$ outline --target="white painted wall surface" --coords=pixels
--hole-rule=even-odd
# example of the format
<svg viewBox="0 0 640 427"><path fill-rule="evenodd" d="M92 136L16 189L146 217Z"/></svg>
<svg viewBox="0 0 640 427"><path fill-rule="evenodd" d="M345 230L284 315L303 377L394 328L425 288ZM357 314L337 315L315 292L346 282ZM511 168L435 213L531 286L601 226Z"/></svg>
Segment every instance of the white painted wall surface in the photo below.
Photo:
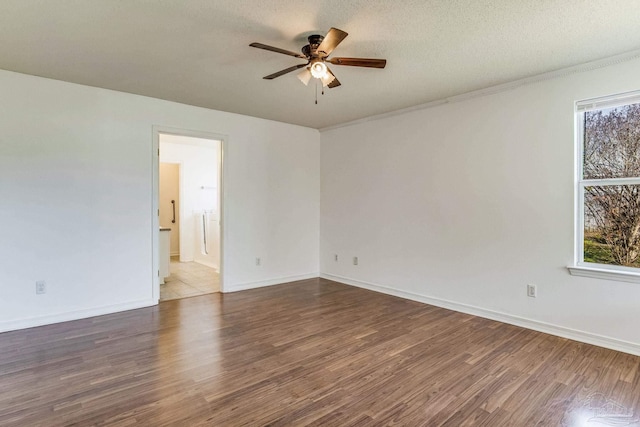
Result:
<svg viewBox="0 0 640 427"><path fill-rule="evenodd" d="M321 272L328 277L450 307L634 352L640 354L640 286L636 284L570 276L566 268L573 261L574 225L574 101L640 89L640 60L633 61L522 86L511 90L321 132ZM538 298L526 297L526 284L538 284ZM352 256L359 256L359 266L352 265Z"/></svg>
<svg viewBox="0 0 640 427"><path fill-rule="evenodd" d="M319 178L319 135L316 130L270 121L4 71L0 71L0 221L4 226L0 233L0 331L109 312L152 304L152 125L226 134L228 146L225 154L226 228L224 277L226 289L231 290L285 281L302 276L315 276L318 270ZM45 295L35 295L35 280L46 280L48 289ZM255 267L255 256L262 257L262 267Z"/></svg>
<svg viewBox="0 0 640 427"><path fill-rule="evenodd" d="M200 230L196 227L201 227L202 215L205 210L218 212L218 155L220 148L220 141L210 141L189 137L161 134L159 143L160 151L160 162L181 163L180 200L180 228L182 232L180 238L180 261L185 262L193 261L198 255L196 248L199 248ZM214 260L217 268L219 260ZM219 245L219 241L213 244Z"/></svg>

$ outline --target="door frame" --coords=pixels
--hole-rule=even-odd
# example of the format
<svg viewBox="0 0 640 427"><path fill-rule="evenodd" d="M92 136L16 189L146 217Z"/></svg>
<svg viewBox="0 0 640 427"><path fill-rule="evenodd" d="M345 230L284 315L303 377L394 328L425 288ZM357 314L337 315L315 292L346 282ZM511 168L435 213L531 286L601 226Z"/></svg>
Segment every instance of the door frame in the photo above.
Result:
<svg viewBox="0 0 640 427"><path fill-rule="evenodd" d="M152 204L151 209L152 227L151 231L152 241L151 249L152 259L152 299L157 305L160 297L159 270L159 144L160 134L190 137L220 141L219 166L218 170L219 202L220 249L220 263L219 267L220 287L220 292L225 293L225 258L224 243L226 239L227 232L225 224L226 212L226 206L225 199L227 195L225 183L225 161L228 139L227 135L204 131L178 128L158 125L153 125L152 130Z"/></svg>

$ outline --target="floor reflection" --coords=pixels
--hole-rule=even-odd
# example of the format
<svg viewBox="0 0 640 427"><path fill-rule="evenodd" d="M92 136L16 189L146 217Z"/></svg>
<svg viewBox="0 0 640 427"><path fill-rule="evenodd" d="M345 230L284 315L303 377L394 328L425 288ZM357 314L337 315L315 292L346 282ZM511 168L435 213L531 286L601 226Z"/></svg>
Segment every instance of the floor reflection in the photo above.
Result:
<svg viewBox="0 0 640 427"><path fill-rule="evenodd" d="M623 426L640 427L640 417L636 416L632 408L623 404L616 400L611 398L600 392L596 392L589 395L586 399L582 400L576 408L567 412L562 423L562 427L583 427L606 426Z"/></svg>

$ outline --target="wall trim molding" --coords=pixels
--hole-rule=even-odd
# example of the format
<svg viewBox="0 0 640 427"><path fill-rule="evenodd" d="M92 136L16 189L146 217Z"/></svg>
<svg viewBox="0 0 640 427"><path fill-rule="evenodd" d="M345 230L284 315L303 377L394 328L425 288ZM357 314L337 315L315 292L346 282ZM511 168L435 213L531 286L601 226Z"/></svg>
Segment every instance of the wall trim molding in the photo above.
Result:
<svg viewBox="0 0 640 427"><path fill-rule="evenodd" d="M157 301L151 299L147 300L134 301L118 304L72 311L50 315L27 318L15 320L0 322L0 333L52 324L82 319L147 307L157 305Z"/></svg>
<svg viewBox="0 0 640 427"><path fill-rule="evenodd" d="M225 287L223 293L228 293L252 289L263 287L277 285L297 281L311 279L320 277L318 272L314 272L312 273L304 274L300 275L288 276L265 280L252 282L248 282L236 284L230 284Z"/></svg>
<svg viewBox="0 0 640 427"><path fill-rule="evenodd" d="M617 281L622 281L632 283L640 283L640 274L635 272L626 271L593 267L581 266L567 266L567 268L572 276L577 276L586 277Z"/></svg>
<svg viewBox="0 0 640 427"><path fill-rule="evenodd" d="M344 284L423 303L463 313L481 317L569 339L606 348L634 355L640 356L640 344L638 344L574 329L526 318L505 313L443 299L409 292L390 287L331 274L321 273L319 277Z"/></svg>
<svg viewBox="0 0 640 427"><path fill-rule="evenodd" d="M585 72L629 61L640 58L640 49L638 49L609 57L573 66L535 75L488 87L436 100L421 104L363 118L317 129L321 132L383 119L425 109L436 107L444 104L458 102L511 90L523 86L549 80L560 78L574 74Z"/></svg>

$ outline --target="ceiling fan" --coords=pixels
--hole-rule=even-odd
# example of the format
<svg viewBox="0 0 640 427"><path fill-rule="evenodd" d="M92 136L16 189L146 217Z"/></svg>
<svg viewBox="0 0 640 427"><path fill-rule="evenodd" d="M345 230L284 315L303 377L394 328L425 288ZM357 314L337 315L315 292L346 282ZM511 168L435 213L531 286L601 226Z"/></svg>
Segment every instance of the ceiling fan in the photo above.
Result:
<svg viewBox="0 0 640 427"><path fill-rule="evenodd" d="M340 57L328 58L333 51L346 37L349 34L336 28L331 28L325 36L317 35L312 35L307 38L309 43L302 48L302 54L255 42L250 44L250 46L275 52L295 57L306 60L307 62L290 67L264 77L264 79L270 80L304 67L307 67L298 74L298 78L307 86L312 77L319 79L322 83L323 87L333 88L342 85L325 63L339 65L378 68L383 69L386 65L386 59L354 58Z"/></svg>

